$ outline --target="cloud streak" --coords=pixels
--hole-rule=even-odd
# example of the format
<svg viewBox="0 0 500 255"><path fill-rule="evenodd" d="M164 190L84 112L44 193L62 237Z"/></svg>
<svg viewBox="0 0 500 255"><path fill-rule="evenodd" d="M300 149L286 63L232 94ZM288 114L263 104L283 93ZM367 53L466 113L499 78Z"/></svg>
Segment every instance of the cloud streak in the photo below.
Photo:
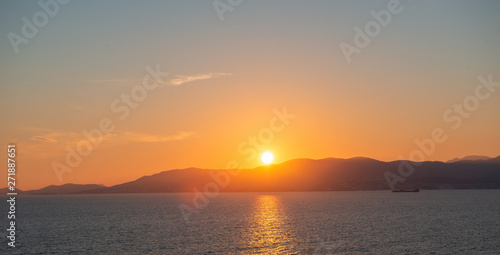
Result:
<svg viewBox="0 0 500 255"><path fill-rule="evenodd" d="M103 138L107 143L112 144L120 144L134 142L154 143L159 142L179 141L184 140L194 135L194 132L184 131L180 131L175 134L169 135L154 135L148 134L128 131L110 134L106 134ZM51 132L44 135L36 135L31 137L30 140L39 142L48 143L75 144L82 140L87 138L81 134L70 132L65 133L63 132Z"/></svg>
<svg viewBox="0 0 500 255"><path fill-rule="evenodd" d="M206 74L200 74L188 76L181 75L177 75L176 78L172 79L168 82L170 84L168 85L178 86L190 82L201 80L211 79L223 76L229 76L234 74L228 73L208 73Z"/></svg>
<svg viewBox="0 0 500 255"><path fill-rule="evenodd" d="M39 134L33 135L29 140L40 142L51 143L66 143L69 141L78 139L79 135L78 133L72 132L60 132L52 131L48 129L34 128L30 128L26 129L36 133L45 133L40 135Z"/></svg>
<svg viewBox="0 0 500 255"><path fill-rule="evenodd" d="M181 131L174 135L166 136L153 135L131 132L125 132L121 134L116 135L115 137L119 139L124 139L128 141L135 142L141 142L152 143L161 142L178 141L186 139L194 134L193 132Z"/></svg>
<svg viewBox="0 0 500 255"><path fill-rule="evenodd" d="M160 84L164 85L173 86L179 86L191 82L202 80L212 79L224 76L229 76L234 75L231 73L204 73L206 74L186 75L177 75L173 78ZM130 85L135 83L139 84L141 80L129 79L96 79L94 80L90 80L90 82L95 83L105 84L112 85Z"/></svg>
<svg viewBox="0 0 500 255"><path fill-rule="evenodd" d="M76 146L81 141L89 139L80 133L70 132L64 132L52 131L48 129L32 128L28 129L42 134L32 136L22 141L17 142L21 148L22 146L24 152L31 155L36 158L47 158L64 155L66 151L66 146ZM128 144L139 143L165 143L185 140L195 135L196 133L188 131L180 131L176 133L168 135L155 135L129 131L121 132L104 135L103 140L102 148L117 147Z"/></svg>
<svg viewBox="0 0 500 255"><path fill-rule="evenodd" d="M30 140L44 142L52 143L56 143L58 141L54 139L49 137L38 136L34 136L30 138Z"/></svg>

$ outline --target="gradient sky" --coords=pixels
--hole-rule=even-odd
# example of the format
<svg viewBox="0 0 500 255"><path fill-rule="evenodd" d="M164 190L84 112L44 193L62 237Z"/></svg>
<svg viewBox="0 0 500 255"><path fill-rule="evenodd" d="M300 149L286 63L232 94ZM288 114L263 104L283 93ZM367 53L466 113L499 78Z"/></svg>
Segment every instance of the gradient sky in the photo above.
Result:
<svg viewBox="0 0 500 255"><path fill-rule="evenodd" d="M348 64L339 46L343 42L353 44L355 26L363 28L367 22L374 20L369 11L386 10L388 1L244 1L220 20L211 1L73 1L61 6L59 12L15 53L8 38L9 32L21 35L22 17L32 20L33 15L42 10L37 1L0 1L0 88L1 144L16 143L18 151L18 189L40 188L51 184L78 183L116 184L169 169L193 167L224 169L228 161L235 160L243 167L255 167L261 164L257 157L252 160L238 152L238 145L268 126L275 108L286 110L297 116L264 148L273 151L277 163L296 158L354 157L364 156L387 161L405 158L417 148L413 140L429 138L433 129L442 128L449 137L425 160L447 160L468 155L500 156L500 87L487 99L455 130L443 118L444 112L473 94L479 83L477 77L491 74L494 81L500 81L500 1L401 1L402 12L392 16L390 23ZM102 118L110 118L117 128L60 182L51 166L54 161L65 163L66 146L74 146L83 139L82 130L96 128ZM168 81L148 93L147 98L123 120L109 108L112 102L138 85L147 73L144 67L157 65L168 74Z"/></svg>

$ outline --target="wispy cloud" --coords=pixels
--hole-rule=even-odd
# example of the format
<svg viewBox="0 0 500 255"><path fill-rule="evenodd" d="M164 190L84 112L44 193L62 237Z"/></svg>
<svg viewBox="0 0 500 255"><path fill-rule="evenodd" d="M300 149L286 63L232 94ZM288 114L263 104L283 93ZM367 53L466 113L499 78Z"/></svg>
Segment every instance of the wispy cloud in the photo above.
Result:
<svg viewBox="0 0 500 255"><path fill-rule="evenodd" d="M30 139L30 140L39 142L54 143L60 143L58 142L66 143L69 141L78 139L79 135L78 133L72 132L61 132L51 131L48 129L30 128L26 130L31 130L37 133L45 133L41 135L33 135Z"/></svg>
<svg viewBox="0 0 500 255"><path fill-rule="evenodd" d="M65 146L69 144L75 144L82 139L80 134L73 132L64 132L49 130L51 129L32 127L25 128L28 134L33 133L18 142L19 146L23 148L23 150L26 154L38 159L48 158L56 156L62 156L65 152Z"/></svg>
<svg viewBox="0 0 500 255"><path fill-rule="evenodd" d="M31 140L38 141L42 142L55 143L58 141L54 139L49 137L38 136L34 136L29 139Z"/></svg>
<svg viewBox="0 0 500 255"><path fill-rule="evenodd" d="M119 139L123 139L134 142L145 142L150 143L159 142L178 141L183 140L193 135L194 135L194 132L181 131L176 134L167 136L156 135L152 135L140 133L130 132L126 132L119 134L118 133L115 137Z"/></svg>
<svg viewBox="0 0 500 255"><path fill-rule="evenodd" d="M110 145L114 145L127 143L134 142L141 142L150 143L161 142L178 141L186 139L190 137L195 134L194 132L184 131L180 131L174 134L170 135L154 135L128 131L109 134L104 135L104 141ZM32 136L30 140L39 142L50 143L56 143L69 145L73 145L77 143L82 140L87 138L81 134L73 132L46 132L45 134Z"/></svg>
<svg viewBox="0 0 500 255"><path fill-rule="evenodd" d="M169 85L179 86L186 83L195 81L200 80L212 79L215 78L223 76L229 76L234 74L228 73L208 73L206 74L201 74L186 76L182 75L178 75L174 78L169 81Z"/></svg>
<svg viewBox="0 0 500 255"><path fill-rule="evenodd" d="M217 78L223 76L229 76L234 75L231 73L204 73L206 74L186 75L177 75L173 78L160 84L164 85L175 86L179 86L187 83L200 80L204 80ZM141 80L139 79L93 79L95 80L90 80L90 82L102 84L113 85L125 85L140 84Z"/></svg>
<svg viewBox="0 0 500 255"><path fill-rule="evenodd" d="M90 82L97 83L108 84L113 85L128 84L133 83L139 81L139 79L97 79L93 80L90 80Z"/></svg>
<svg viewBox="0 0 500 255"><path fill-rule="evenodd" d="M38 158L47 158L64 155L66 151L66 146L76 146L79 142L89 139L81 133L73 132L63 132L40 128L25 128L31 132L36 133L36 135L28 136L26 140L18 141L19 147L22 147L24 152ZM125 132L120 132L104 135L102 145L98 148L106 148L120 146L133 143L156 143L180 141L185 140L196 134L194 132L186 131L181 131L168 135L158 135L142 133L130 131L123 131ZM97 149L98 147L93 148Z"/></svg>

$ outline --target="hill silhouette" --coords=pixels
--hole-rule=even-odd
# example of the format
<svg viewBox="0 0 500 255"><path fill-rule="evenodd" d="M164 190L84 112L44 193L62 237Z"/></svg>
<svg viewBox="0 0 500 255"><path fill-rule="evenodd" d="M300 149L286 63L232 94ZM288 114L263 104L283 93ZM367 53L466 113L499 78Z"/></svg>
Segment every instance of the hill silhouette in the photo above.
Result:
<svg viewBox="0 0 500 255"><path fill-rule="evenodd" d="M487 160L492 158L485 156L474 155L470 155L460 158L455 158L446 162L447 163L451 163L463 161L470 161Z"/></svg>
<svg viewBox="0 0 500 255"><path fill-rule="evenodd" d="M215 170L194 168L180 169L165 171L149 176L145 176L133 181L113 186L67 184L59 186L52 185L39 190L22 192L22 194L121 193L191 192L196 191L203 192L205 188L226 192L298 191L343 191L366 190L385 190L390 189L385 176L388 173L399 175L398 168L404 168L410 165L414 167L414 172L398 185L419 187L423 189L469 189L500 188L500 157L483 160L469 160L447 163L436 161L415 162L405 161L384 162L368 158L358 157L349 159L329 158L317 160L309 159L295 159L279 164L263 166L252 169L230 170Z"/></svg>
<svg viewBox="0 0 500 255"><path fill-rule="evenodd" d="M105 186L94 184L75 184L69 183L67 184L61 185L55 186L57 185L52 185L36 190L32 190L20 192L20 194L29 195L36 195L59 194L70 194L103 188Z"/></svg>

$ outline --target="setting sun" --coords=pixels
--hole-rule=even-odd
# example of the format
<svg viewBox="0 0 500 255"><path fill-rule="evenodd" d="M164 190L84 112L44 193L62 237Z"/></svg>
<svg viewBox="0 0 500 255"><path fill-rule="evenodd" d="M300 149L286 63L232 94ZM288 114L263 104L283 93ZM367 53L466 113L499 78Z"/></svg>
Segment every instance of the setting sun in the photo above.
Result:
<svg viewBox="0 0 500 255"><path fill-rule="evenodd" d="M261 161L265 164L268 165L266 164L270 164L272 163L274 159L274 155L270 152L268 151L264 151L266 152L262 153L261 157Z"/></svg>

